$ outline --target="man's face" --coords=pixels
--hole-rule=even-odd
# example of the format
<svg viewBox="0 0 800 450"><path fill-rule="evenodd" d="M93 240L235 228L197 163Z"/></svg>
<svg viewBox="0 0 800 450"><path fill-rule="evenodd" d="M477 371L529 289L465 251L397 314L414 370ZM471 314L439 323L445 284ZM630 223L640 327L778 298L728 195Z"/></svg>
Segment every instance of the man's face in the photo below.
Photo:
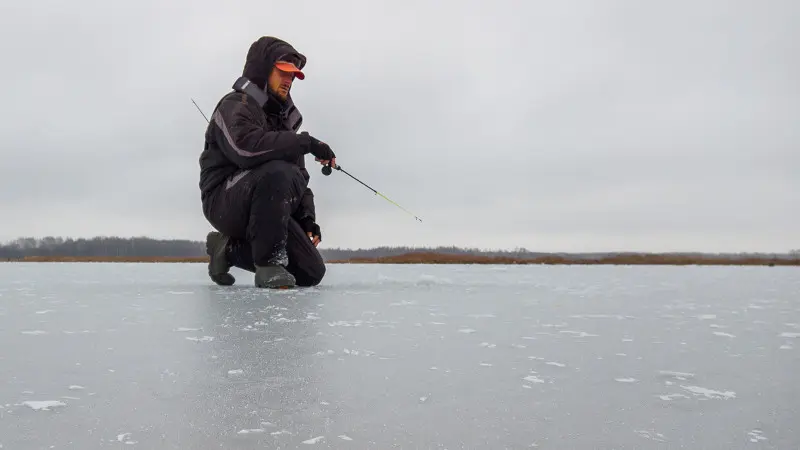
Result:
<svg viewBox="0 0 800 450"><path fill-rule="evenodd" d="M286 72L276 67L274 67L268 80L268 84L270 88L277 96L283 100L287 99L290 90L295 77L295 74L291 72Z"/></svg>
<svg viewBox="0 0 800 450"><path fill-rule="evenodd" d="M296 63L289 58L286 58L290 60L279 60L275 65L269 78L268 83L269 88L283 100L287 99L290 89L295 78L304 79L305 76Z"/></svg>

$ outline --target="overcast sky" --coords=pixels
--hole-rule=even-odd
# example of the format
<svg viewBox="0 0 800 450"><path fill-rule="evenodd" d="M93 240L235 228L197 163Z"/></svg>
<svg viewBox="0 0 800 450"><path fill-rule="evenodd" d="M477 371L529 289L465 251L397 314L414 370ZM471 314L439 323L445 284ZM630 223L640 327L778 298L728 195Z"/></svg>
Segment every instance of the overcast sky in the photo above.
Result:
<svg viewBox="0 0 800 450"><path fill-rule="evenodd" d="M207 114L240 74L249 44L262 35L281 36L307 56L306 80L296 82L292 95L305 118L304 128L332 146L342 167L424 219L421 223L342 174L322 176L311 155L307 156L325 247L366 247L378 245L449 245L565 251L627 250L786 251L800 246L800 2L793 0L746 1L716 0L657 2L637 0L571 1L336 1L140 1L132 2L36 0L2 5L2 103L0 126L0 241L26 236L144 235L202 240L210 228L201 213L198 164L206 123L189 99L194 98Z"/></svg>

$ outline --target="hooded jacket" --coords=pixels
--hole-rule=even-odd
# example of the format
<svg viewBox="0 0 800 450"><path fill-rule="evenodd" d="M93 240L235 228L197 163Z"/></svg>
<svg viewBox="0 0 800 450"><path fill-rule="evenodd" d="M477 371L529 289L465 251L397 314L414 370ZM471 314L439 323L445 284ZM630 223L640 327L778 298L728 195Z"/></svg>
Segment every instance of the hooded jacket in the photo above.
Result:
<svg viewBox="0 0 800 450"><path fill-rule="evenodd" d="M284 102L268 91L269 100L262 108L251 98L245 94L233 91L225 95L215 107L205 134L205 147L199 159L201 197L204 205L209 194L219 187L224 181L242 171L248 170L273 160L282 160L297 164L307 182L310 178L305 166L304 157L310 142L297 132L302 122L302 117L289 95ZM248 51L242 75L263 90L276 61L289 54L299 63L298 67L302 69L306 62L306 58L285 41L271 36L264 36L253 42ZM298 209L293 216L298 220L309 219L316 221L313 194L307 187Z"/></svg>

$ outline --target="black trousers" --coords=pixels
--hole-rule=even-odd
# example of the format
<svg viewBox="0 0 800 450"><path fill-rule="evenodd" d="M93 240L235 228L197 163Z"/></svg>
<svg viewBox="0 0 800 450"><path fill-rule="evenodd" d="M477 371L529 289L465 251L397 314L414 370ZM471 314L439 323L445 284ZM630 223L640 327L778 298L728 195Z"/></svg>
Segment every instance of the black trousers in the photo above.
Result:
<svg viewBox="0 0 800 450"><path fill-rule="evenodd" d="M214 228L231 238L228 253L229 262L234 266L254 273L256 265L282 264L295 276L298 286L313 286L319 284L326 270L322 257L300 225L292 217L308 184L297 166L284 161L271 161L255 168L234 173L202 202L205 217Z"/></svg>

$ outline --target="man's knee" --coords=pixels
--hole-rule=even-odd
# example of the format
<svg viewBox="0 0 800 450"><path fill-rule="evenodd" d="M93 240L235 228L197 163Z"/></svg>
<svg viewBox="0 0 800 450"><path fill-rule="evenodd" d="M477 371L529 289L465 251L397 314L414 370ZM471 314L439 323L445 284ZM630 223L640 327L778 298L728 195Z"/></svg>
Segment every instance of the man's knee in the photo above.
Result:
<svg viewBox="0 0 800 450"><path fill-rule="evenodd" d="M307 287L319 285L326 273L326 266L321 260L306 266L299 273L295 274L296 280L298 285Z"/></svg>
<svg viewBox="0 0 800 450"><path fill-rule="evenodd" d="M326 266L323 261L319 261L318 263L313 266L310 277L312 285L315 286L321 282L324 277L326 273Z"/></svg>

